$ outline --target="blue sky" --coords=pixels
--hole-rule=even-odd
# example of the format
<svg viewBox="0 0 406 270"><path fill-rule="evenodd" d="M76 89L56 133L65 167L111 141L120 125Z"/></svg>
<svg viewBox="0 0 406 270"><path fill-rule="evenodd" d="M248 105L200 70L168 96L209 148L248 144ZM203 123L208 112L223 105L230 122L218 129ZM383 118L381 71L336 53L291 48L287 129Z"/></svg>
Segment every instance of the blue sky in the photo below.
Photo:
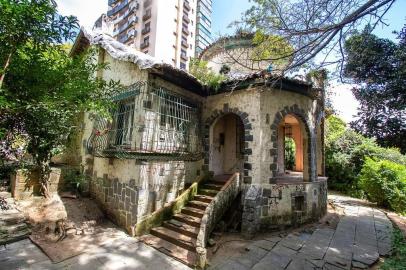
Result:
<svg viewBox="0 0 406 270"><path fill-rule="evenodd" d="M247 0L213 0L213 32L215 35L219 33L223 34L232 33L231 29L227 29L227 26L236 19L240 18L242 13L246 10L251 7L252 3ZM406 22L406 0L397 0L389 11L384 17L384 21L390 25L387 27L382 25L377 27L375 31L375 34L381 37L393 39L397 37L391 32L395 31L399 31Z"/></svg>

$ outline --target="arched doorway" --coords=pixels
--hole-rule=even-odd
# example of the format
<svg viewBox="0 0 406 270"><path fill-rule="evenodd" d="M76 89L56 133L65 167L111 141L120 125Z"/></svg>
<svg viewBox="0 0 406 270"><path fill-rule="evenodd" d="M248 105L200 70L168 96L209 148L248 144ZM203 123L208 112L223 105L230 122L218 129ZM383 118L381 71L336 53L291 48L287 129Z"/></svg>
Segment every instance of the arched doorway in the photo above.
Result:
<svg viewBox="0 0 406 270"><path fill-rule="evenodd" d="M241 172L244 164L244 125L239 116L231 113L222 116L213 123L210 129L210 153L209 170L215 173L215 175L230 174L237 172Z"/></svg>
<svg viewBox="0 0 406 270"><path fill-rule="evenodd" d="M278 176L281 177L291 176L301 180L309 180L309 164L307 156L309 144L308 143L309 141L307 132L303 122L293 114L289 114L284 117L279 125L278 130Z"/></svg>

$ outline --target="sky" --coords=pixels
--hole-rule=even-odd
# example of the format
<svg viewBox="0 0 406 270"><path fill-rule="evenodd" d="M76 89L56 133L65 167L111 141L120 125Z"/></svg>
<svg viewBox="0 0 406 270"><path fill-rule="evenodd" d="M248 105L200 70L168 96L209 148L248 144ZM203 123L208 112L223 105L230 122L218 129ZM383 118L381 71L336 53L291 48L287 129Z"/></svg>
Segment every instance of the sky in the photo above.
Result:
<svg viewBox="0 0 406 270"><path fill-rule="evenodd" d="M213 0L213 38L217 37L221 35L233 33L233 30L228 27L232 22L241 18L241 14L251 6L250 0ZM99 16L107 11L107 0L55 0L58 4L60 12L64 15L73 15L77 16L81 24L85 26L92 26ZM351 92L352 86L339 83L333 83L332 89L333 97L333 105L339 115L347 122L351 121L356 113L358 104ZM397 0L387 14L383 18L384 22L389 26L379 26L375 29L374 33L380 37L395 40L396 36L392 31L399 31L406 22L406 0Z"/></svg>

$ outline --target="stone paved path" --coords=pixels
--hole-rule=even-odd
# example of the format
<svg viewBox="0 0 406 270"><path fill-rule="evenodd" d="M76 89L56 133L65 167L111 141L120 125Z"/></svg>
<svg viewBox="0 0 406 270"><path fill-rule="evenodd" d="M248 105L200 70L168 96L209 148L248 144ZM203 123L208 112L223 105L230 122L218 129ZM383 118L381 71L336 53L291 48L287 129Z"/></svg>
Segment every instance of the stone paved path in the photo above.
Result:
<svg viewBox="0 0 406 270"><path fill-rule="evenodd" d="M123 233L122 237L113 240L109 243L91 250L81 255L72 258L57 264L53 264L45 254L35 245L28 239L4 246L0 246L0 270L24 270L28 269L37 270L52 270L56 269L73 270L86 270L90 269L105 270L121 270L125 269L140 270L148 269L153 270L189 270L191 269L169 257L133 238L127 236Z"/></svg>
<svg viewBox="0 0 406 270"><path fill-rule="evenodd" d="M389 255L391 250L392 224L382 211L363 205L360 201L354 200L348 197L333 195L329 197L336 206L343 207L345 214L341 217L335 230L330 228L318 228L312 233L293 233L283 238L277 237L272 237L253 242L246 247L247 252L237 257L232 257L209 269L214 270L243 270L250 269L255 270L270 269L274 270L283 269L291 270L324 269L332 270L353 269L366 269L378 261L379 257Z"/></svg>

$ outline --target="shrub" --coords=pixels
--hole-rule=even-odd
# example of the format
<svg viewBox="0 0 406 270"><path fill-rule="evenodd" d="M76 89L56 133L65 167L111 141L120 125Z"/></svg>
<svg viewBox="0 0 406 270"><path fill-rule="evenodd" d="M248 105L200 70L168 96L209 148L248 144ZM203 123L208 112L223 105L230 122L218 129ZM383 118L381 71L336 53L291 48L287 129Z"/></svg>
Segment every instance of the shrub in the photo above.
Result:
<svg viewBox="0 0 406 270"><path fill-rule="evenodd" d="M384 148L379 146L373 139L367 138L347 127L344 121L333 115L326 120L326 172L329 179L329 188L337 190L358 197L364 196L364 191L358 182L360 173L367 158L371 158L375 160L387 160L402 165L406 165L406 156L402 155L397 148Z"/></svg>
<svg viewBox="0 0 406 270"><path fill-rule="evenodd" d="M359 180L359 185L365 192L369 200L375 202L380 206L387 207L401 213L406 213L406 166L404 165L398 164L388 160L381 160L377 161L370 158L367 158L360 173Z"/></svg>

